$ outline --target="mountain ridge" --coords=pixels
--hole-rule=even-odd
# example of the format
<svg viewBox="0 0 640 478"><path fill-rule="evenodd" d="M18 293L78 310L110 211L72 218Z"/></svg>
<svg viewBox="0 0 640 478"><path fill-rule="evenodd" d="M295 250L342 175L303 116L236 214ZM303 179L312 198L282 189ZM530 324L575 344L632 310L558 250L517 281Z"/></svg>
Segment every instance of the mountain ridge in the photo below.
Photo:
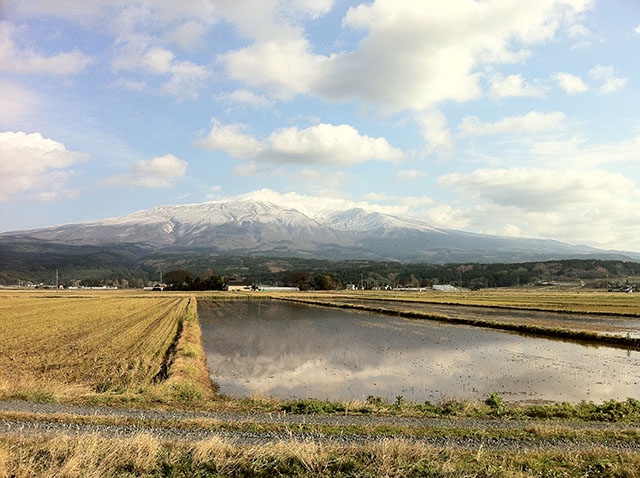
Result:
<svg viewBox="0 0 640 478"><path fill-rule="evenodd" d="M602 250L582 245L572 245L553 240L487 235L435 227L423 221L357 208L346 209L312 217L293 207L245 198L241 199L156 207L113 218L28 230L1 233L2 237L20 237L67 244L105 246L111 244L134 244L158 250L200 250L221 254L249 254L346 259L389 260L405 262L518 262L567 258L613 258L625 260L640 260L640 253Z"/></svg>

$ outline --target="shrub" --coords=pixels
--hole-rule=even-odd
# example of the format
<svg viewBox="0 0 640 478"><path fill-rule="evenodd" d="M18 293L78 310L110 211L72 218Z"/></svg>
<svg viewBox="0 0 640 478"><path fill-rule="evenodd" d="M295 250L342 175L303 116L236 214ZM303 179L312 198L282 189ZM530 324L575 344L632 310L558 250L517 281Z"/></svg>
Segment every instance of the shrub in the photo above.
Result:
<svg viewBox="0 0 640 478"><path fill-rule="evenodd" d="M605 421L636 421L640 419L640 401L629 397L626 401L620 402L613 400L604 403L596 407L595 415L595 419Z"/></svg>
<svg viewBox="0 0 640 478"><path fill-rule="evenodd" d="M501 412L505 409L505 405L503 400L498 394L494 392L485 400L485 404L490 407L493 411L497 412Z"/></svg>
<svg viewBox="0 0 640 478"><path fill-rule="evenodd" d="M300 400L283 405L282 410L288 413L301 414L312 414L335 413L341 413L345 411L344 405L327 401L305 400Z"/></svg>

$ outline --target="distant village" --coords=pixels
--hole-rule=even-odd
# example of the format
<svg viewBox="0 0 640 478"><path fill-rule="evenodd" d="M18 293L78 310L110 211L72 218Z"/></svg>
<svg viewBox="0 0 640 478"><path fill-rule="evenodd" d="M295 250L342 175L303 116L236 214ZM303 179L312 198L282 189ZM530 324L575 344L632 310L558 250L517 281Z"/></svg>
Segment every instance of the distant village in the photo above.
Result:
<svg viewBox="0 0 640 478"><path fill-rule="evenodd" d="M128 283L124 286L107 285L97 286L69 285L57 284L34 283L27 281L21 281L18 285L12 286L0 286L0 288L12 289L19 288L25 289L70 290L111 290L128 289ZM300 292L300 287L258 284L252 284L239 280L228 280L221 290L231 292ZM422 292L426 291L453 292L458 292L463 290L450 284L436 285L429 287L413 287L393 286L389 285L382 287L376 287L367 289L363 286L355 284L348 284L340 290L358 291L356 290L373 290L406 291ZM167 284L159 282L151 282L141 289L145 291L164 291L173 290L171 284Z"/></svg>
<svg viewBox="0 0 640 478"><path fill-rule="evenodd" d="M363 290L424 292L431 291L452 293L490 288L527 286L559 290L578 290L593 289L621 293L640 292L640 282L636 273L637 263L620 261L572 260L514 264L453 264L443 265L380 263L359 261L297 263L293 260L262 261L252 258L231 266L222 263L219 275L206 266L198 276L186 268L163 271L159 268L139 274L132 273L124 278L111 271L96 274L95 268L88 271L88 278L78 279L84 276L83 270L66 271L54 269L35 271L41 280L16 279L17 274L10 278L0 279L0 288L90 290L106 290L133 289L149 291L209 291L214 290L234 292L284 292L332 290L358 291Z"/></svg>
<svg viewBox="0 0 640 478"><path fill-rule="evenodd" d="M387 285L383 287L375 287L368 289L357 284L349 283L343 288L334 290L346 290L350 291L367 290L426 292L430 291L455 293L469 290L449 284L435 284L429 287L408 287ZM3 289L23 289L76 290L110 290L129 289L128 284L119 286L112 285L92 286L52 284L40 283L36 284L28 281L23 281L15 286L0 286ZM300 287L257 284L252 284L238 280L229 280L224 285L221 290L229 292L300 292ZM175 290L169 283L151 282L141 289L145 291L164 291ZM640 288L635 288L629 285L607 288L608 292L630 293L640 292ZM576 283L547 283L546 286L562 288L576 288Z"/></svg>

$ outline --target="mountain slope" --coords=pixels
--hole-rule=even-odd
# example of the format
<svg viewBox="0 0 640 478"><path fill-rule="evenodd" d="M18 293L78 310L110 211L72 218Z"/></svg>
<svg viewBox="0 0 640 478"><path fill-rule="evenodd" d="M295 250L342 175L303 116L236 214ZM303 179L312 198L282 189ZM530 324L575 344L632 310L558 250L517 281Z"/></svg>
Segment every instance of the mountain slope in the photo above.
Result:
<svg viewBox="0 0 640 478"><path fill-rule="evenodd" d="M406 262L517 262L566 258L585 258L640 259L640 254L602 251L585 246L573 246L556 241L483 235L453 230L435 228L424 222L360 209L337 211L324 217L312 218L292 207L283 207L271 203L242 199L243 200L209 202L198 204L158 207L120 217L76 224L3 234L3 236L21 237L67 244L102 246L120 244L138 245L158 250L199 250L222 254L251 254L344 259L395 260Z"/></svg>

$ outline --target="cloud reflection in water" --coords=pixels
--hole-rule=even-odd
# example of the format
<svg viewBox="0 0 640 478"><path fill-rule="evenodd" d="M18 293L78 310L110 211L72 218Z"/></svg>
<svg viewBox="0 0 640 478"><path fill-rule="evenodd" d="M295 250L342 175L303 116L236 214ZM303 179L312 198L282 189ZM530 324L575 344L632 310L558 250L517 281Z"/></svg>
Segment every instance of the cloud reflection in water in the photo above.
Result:
<svg viewBox="0 0 640 478"><path fill-rule="evenodd" d="M572 343L525 337L520 335L492 330L383 316L374 314L308 306L276 301L221 302L219 306L201 308L200 315L209 370L221 393L237 397L259 395L286 398L311 398L337 400L365 399L369 394L392 401L399 394L408 400L437 402L443 398L483 399L495 391L508 400L600 401L640 396L640 386L636 371L640 368L640 353L604 347L587 347Z"/></svg>

